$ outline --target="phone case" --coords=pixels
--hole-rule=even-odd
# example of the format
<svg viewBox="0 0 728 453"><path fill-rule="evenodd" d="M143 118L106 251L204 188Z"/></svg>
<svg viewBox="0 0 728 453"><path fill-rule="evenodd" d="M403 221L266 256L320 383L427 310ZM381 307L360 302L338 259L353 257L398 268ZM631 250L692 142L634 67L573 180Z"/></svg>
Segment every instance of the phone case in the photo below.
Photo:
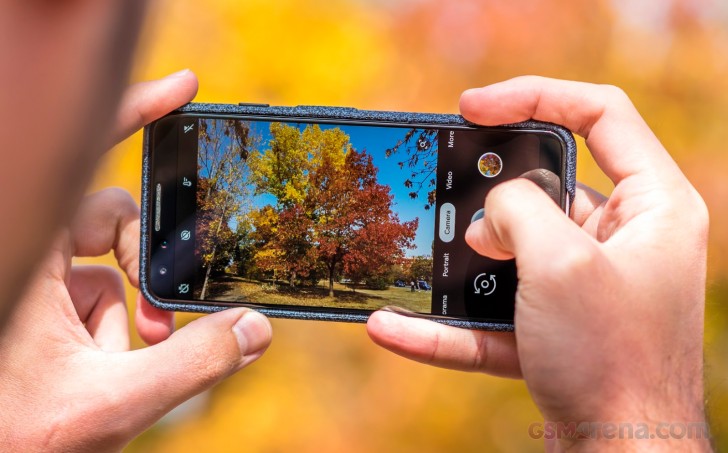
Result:
<svg viewBox="0 0 728 453"><path fill-rule="evenodd" d="M272 107L265 104L222 104L190 103L172 113L222 114L227 115L252 115L262 117L283 117L288 118L369 121L379 123L414 124L427 124L445 126L475 126L460 115L359 110L355 108L318 106ZM152 202L151 177L150 138L149 127L144 129L141 217L140 290L153 306L166 310L188 312L212 313L236 306L245 306L253 308L267 316L274 317L310 320L353 322L365 323L370 315L363 313L336 313L306 309L298 309L267 307L249 304L232 304L227 306L189 302L184 303L161 300L152 295L148 279L150 255L150 237L147 233L150 226ZM567 212L575 195L576 173L576 144L572 135L568 130L558 125L536 121L527 121L519 123L500 126L507 129L538 130L549 131L557 135L566 145L567 157L566 170ZM510 323L479 321L414 313L394 308L393 311L411 316L429 319L441 323L462 328L497 331L512 331L514 326Z"/></svg>

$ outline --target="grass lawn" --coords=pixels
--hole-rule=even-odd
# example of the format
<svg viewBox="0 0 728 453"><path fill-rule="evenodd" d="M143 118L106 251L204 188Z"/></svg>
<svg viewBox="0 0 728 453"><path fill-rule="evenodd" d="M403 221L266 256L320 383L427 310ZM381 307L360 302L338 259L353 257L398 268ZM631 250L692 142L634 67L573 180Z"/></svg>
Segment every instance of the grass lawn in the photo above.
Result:
<svg viewBox="0 0 728 453"><path fill-rule="evenodd" d="M278 284L274 287L271 283L252 280L228 275L211 282L208 299L221 301L244 302L254 304L271 304L373 310L392 305L417 312L429 313L431 309L431 291L424 291L412 292L409 287L401 288L391 286L383 290L375 290L357 287L355 290L335 282L334 287L335 297L328 297L328 284L320 284L315 287L303 287L291 288L286 284Z"/></svg>

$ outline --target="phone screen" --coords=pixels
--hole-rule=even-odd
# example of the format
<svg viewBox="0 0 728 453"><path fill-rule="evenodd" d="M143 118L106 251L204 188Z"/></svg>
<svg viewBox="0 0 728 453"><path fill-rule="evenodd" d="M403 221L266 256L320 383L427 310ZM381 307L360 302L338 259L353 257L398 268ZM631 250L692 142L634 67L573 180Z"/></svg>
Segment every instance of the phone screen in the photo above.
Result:
<svg viewBox="0 0 728 453"><path fill-rule="evenodd" d="M464 240L468 225L484 217L484 199L489 190L501 182L543 167L560 177L562 208L566 204L563 185L564 147L561 140L551 132L458 127L322 122L261 118L215 117L185 114L169 117L155 124L152 156L153 210L150 277L153 292L164 299L340 311L369 312L389 306L429 315L512 322L517 279L514 260L496 261L477 254Z"/></svg>

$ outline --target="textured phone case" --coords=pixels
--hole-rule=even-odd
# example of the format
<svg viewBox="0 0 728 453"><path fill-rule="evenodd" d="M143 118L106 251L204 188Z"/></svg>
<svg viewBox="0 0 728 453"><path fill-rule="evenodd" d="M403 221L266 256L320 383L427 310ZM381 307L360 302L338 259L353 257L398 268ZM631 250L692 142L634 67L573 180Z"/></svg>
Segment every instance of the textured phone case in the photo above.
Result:
<svg viewBox="0 0 728 453"><path fill-rule="evenodd" d="M310 106L284 107L272 107L255 104L217 104L191 103L172 113L190 113L220 115L238 115L262 117L291 118L353 121L384 123L430 125L445 126L474 126L459 115L358 110L354 108ZM268 316L285 318L350 322L366 322L369 315L365 313L336 313L316 310L309 307L298 309L265 307L249 304L231 303L227 305L219 303L211 304L196 302L184 302L161 300L151 293L149 284L150 240L149 234L152 200L151 179L150 130L148 126L144 131L141 221L140 286L143 294L152 305L166 310L190 312L211 313L235 306L249 306ZM566 172L567 210L573 200L575 192L576 174L576 145L572 135L567 129L554 124L535 121L527 121L522 123L503 125L506 129L538 130L549 131L556 134L565 144L567 153ZM441 323L464 328L503 331L513 330L513 324L446 318L438 316L411 313L394 309L394 311L407 315L429 319Z"/></svg>

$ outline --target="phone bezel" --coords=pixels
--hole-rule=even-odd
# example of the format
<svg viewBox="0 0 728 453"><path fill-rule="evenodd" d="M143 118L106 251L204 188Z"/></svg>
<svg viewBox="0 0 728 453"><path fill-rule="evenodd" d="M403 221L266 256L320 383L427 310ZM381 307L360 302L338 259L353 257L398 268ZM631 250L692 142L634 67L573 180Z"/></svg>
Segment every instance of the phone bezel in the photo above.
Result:
<svg viewBox="0 0 728 453"><path fill-rule="evenodd" d="M469 124L455 115L407 114L406 121L397 121L351 117L353 112L361 116L361 111L345 108L325 108L336 111L336 116L311 115L310 109L322 109L317 107L277 108L291 110L309 110L298 114L280 114L265 111L277 109L264 107L244 107L248 112L208 112L195 111L193 103L191 111L181 111L175 112L145 128L145 183L143 189L142 272L143 292L152 303L162 308L180 311L216 311L230 307L243 306L252 307L272 316L362 322L374 311L342 308L293 306L273 304L260 305L238 302L228 302L161 297L151 289L152 273L151 254L152 246L151 239L154 213L153 188L157 180L158 169L152 167L154 153L162 150L155 146L158 124L174 119L175 123L193 117L292 122L412 128L428 128L452 130L483 130L524 132L547 135L556 139L561 146L560 166L561 174L561 208L568 212L573 189L569 191L574 172L570 167L576 149L570 133L564 129L548 123L530 122L512 125L487 127ZM414 316L426 318L449 324L472 328L483 328L491 330L512 330L512 324L509 320L407 313ZM372 112L390 114L397 115L397 112ZM260 112L253 112L249 110L265 110ZM223 106L228 108L237 106Z"/></svg>

